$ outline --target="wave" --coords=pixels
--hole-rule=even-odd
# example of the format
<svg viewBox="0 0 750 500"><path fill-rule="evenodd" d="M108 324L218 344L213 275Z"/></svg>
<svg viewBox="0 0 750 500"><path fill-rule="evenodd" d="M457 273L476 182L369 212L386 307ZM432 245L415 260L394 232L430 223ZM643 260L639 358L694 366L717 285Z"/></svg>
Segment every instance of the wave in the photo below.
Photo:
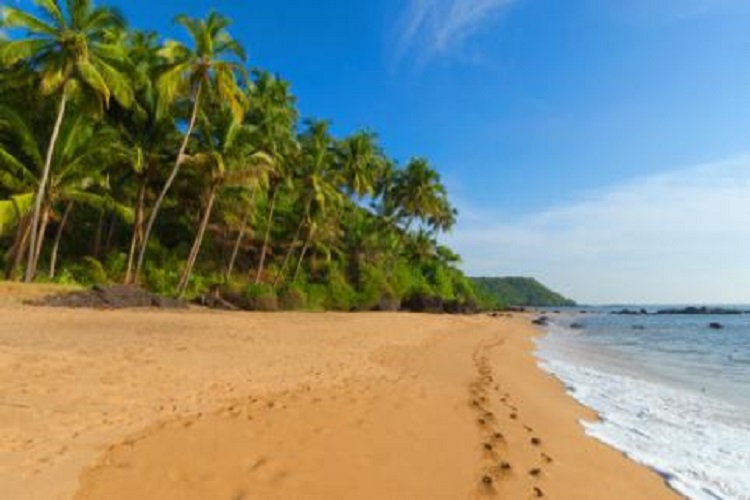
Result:
<svg viewBox="0 0 750 500"><path fill-rule="evenodd" d="M581 422L588 434L622 451L631 458L659 472L674 489L692 499L705 500L723 499L750 500L750 422L745 414L737 408L706 396L619 374L613 374L556 359L554 349L543 348L539 350L541 367L559 378L577 400L598 412L600 420L596 422Z"/></svg>

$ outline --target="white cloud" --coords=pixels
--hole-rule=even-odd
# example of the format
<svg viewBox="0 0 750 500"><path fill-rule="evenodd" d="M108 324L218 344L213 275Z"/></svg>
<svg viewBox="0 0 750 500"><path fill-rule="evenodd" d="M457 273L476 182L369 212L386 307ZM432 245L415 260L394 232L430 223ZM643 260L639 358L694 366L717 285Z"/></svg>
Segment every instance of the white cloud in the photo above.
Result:
<svg viewBox="0 0 750 500"><path fill-rule="evenodd" d="M419 59L425 62L437 55L445 54L462 46L465 41L480 30L496 14L512 4L515 0L410 0L400 23L397 51L397 56L399 60L411 51L416 51Z"/></svg>
<svg viewBox="0 0 750 500"><path fill-rule="evenodd" d="M478 221L476 210L469 210L473 217L446 239L463 255L467 272L476 275L532 275L583 302L602 303L643 302L654 303L690 303L701 302L750 303L750 156L729 161L693 167L640 179L591 194L580 201L527 216L514 221L492 222L489 214L484 213L484 221Z"/></svg>

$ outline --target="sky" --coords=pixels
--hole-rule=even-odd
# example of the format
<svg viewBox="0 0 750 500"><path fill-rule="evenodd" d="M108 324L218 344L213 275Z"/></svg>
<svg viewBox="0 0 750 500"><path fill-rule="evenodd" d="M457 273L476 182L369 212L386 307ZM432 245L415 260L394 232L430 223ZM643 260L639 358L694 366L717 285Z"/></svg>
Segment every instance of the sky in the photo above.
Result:
<svg viewBox="0 0 750 500"><path fill-rule="evenodd" d="M463 255L463 270L472 275L530 275L584 303L750 303L750 29L750 2L743 0L192 0L169 1L121 0L112 2L124 11L133 27L158 30L176 38L184 35L170 21L178 12L200 17L215 8L235 20L230 30L248 49L251 64L276 72L291 81L303 115L333 119L335 131L342 135L362 127L377 131L388 153L403 162L414 156L427 156L440 172L460 213L458 227L442 239Z"/></svg>

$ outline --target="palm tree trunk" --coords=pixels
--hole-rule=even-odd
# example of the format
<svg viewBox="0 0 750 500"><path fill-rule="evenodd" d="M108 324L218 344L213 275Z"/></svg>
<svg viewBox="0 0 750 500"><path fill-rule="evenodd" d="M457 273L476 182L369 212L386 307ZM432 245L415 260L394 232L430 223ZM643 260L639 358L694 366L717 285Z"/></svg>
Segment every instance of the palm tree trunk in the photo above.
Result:
<svg viewBox="0 0 750 500"><path fill-rule="evenodd" d="M300 239L304 225L307 220L307 210L305 216L301 219L294 237L287 251L281 267L278 272L275 279L273 284L274 288L277 287L279 282L285 271L288 264L291 259L292 254L296 246Z"/></svg>
<svg viewBox="0 0 750 500"><path fill-rule="evenodd" d="M253 195L249 201L247 208L243 217L240 230L234 244L226 272L226 279L228 282L231 278L242 241L244 238L254 202L254 190Z"/></svg>
<svg viewBox="0 0 750 500"><path fill-rule="evenodd" d="M104 243L103 250L103 255L106 257L109 253L117 226L118 218L117 214L113 212L110 216L110 222L108 226L107 235Z"/></svg>
<svg viewBox="0 0 750 500"><path fill-rule="evenodd" d="M156 200L148 221L139 252L135 273L136 279L141 272L148 243L155 222L162 204L175 179L184 160L186 150L196 122L199 106L202 86L202 82L199 82L194 93L192 114L175 162L171 172L160 193Z"/></svg>
<svg viewBox="0 0 750 500"><path fill-rule="evenodd" d="M34 253L34 259L37 264L41 254L48 224L51 209L51 205L47 204L43 209L36 243L36 249Z"/></svg>
<svg viewBox="0 0 750 500"><path fill-rule="evenodd" d="M310 227L298 260L295 269L293 276L292 283L296 282L298 277L301 270L302 265L310 244L314 230L314 228Z"/></svg>
<svg viewBox="0 0 750 500"><path fill-rule="evenodd" d="M216 195L217 185L212 185L205 210L201 221L200 226L189 255L182 275L179 283L177 293L179 298L183 297L189 282L196 261L202 245L206 230L212 211Z"/></svg>
<svg viewBox="0 0 750 500"><path fill-rule="evenodd" d="M63 232L68 220L73 207L73 201L69 201L66 206L63 216L58 226L56 234L51 253L49 273L49 278L54 278L56 273L56 266L59 247Z"/></svg>
<svg viewBox="0 0 750 500"><path fill-rule="evenodd" d="M256 285L260 282L264 268L266 258L267 254L270 235L278 190L278 186L274 186L271 198L263 244L254 282Z"/></svg>
<svg viewBox="0 0 750 500"><path fill-rule="evenodd" d="M8 260L9 264L6 269L5 275L5 279L9 280L13 279L16 270L22 261L28 246L31 227L31 215L27 213L21 220L17 229L14 243L8 254Z"/></svg>
<svg viewBox="0 0 750 500"><path fill-rule="evenodd" d="M30 242L27 265L24 278L25 283L31 282L35 277L37 263L36 258L37 240L37 233L39 229L42 204L49 176L54 151L66 109L67 97L63 89L61 97L56 120L47 150L42 176L39 182L34 204L34 209L31 222Z"/></svg>
<svg viewBox="0 0 750 500"><path fill-rule="evenodd" d="M96 230L93 244L92 249L92 255L95 259L99 259L101 251L101 244L104 222L105 218L105 214L104 210L100 210L100 212Z"/></svg>
<svg viewBox="0 0 750 500"><path fill-rule="evenodd" d="M131 240L126 271L125 275L124 284L132 284L134 280L133 271L135 260L135 255L139 245L142 241L144 228L143 227L145 211L145 197L147 186L147 178L145 174L141 180L137 200L135 214L135 218Z"/></svg>

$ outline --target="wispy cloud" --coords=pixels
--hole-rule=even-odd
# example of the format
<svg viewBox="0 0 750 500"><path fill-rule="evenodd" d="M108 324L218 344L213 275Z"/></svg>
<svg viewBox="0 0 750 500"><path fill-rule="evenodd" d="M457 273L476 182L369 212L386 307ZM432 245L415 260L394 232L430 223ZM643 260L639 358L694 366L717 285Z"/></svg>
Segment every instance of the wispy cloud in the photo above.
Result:
<svg viewBox="0 0 750 500"><path fill-rule="evenodd" d="M682 169L641 179L604 189L577 202L553 208L512 221L495 223L491 214L485 214L482 222L476 214L453 234L448 241L463 254L468 273L485 275L533 275L583 301L612 303L638 301L659 303L672 302L750 302L750 157L741 157L730 161Z"/></svg>
<svg viewBox="0 0 750 500"><path fill-rule="evenodd" d="M396 59L399 61L409 53L413 52L422 64L439 55L444 55L461 48L466 41L482 29L496 15L517 0L409 0L400 23Z"/></svg>

